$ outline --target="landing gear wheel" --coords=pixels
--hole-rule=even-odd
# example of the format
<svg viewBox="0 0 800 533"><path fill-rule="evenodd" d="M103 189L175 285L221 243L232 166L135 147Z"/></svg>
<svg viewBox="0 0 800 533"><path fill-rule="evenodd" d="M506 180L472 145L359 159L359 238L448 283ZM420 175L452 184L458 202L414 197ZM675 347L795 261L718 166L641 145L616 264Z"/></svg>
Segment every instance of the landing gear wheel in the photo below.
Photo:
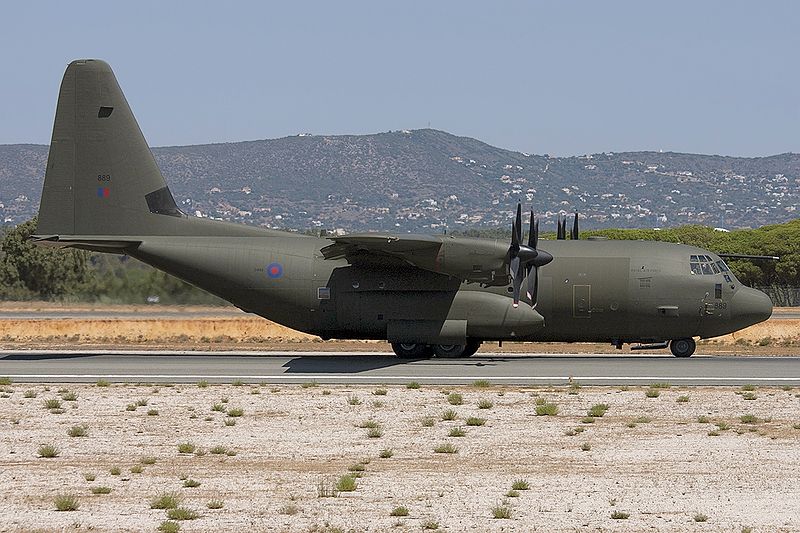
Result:
<svg viewBox="0 0 800 533"><path fill-rule="evenodd" d="M670 350L675 357L686 358L691 356L695 352L696 344L694 338L684 338L680 339L675 339L670 342Z"/></svg>
<svg viewBox="0 0 800 533"><path fill-rule="evenodd" d="M432 357L433 351L429 345L416 343L390 343L394 352L399 358L416 359L427 358Z"/></svg>
<svg viewBox="0 0 800 533"><path fill-rule="evenodd" d="M464 357L467 347L467 345L456 345L438 344L433 346L434 352L437 357L442 358L457 358Z"/></svg>
<svg viewBox="0 0 800 533"><path fill-rule="evenodd" d="M470 357L476 353L480 348L482 344L482 340L476 340L470 339L467 343L465 350L461 357Z"/></svg>

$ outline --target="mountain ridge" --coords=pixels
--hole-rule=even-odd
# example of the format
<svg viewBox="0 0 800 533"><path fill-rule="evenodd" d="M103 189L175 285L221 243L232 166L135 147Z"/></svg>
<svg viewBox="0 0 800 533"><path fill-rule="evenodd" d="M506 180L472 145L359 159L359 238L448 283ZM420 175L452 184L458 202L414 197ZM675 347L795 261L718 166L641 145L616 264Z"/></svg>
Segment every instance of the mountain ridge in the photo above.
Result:
<svg viewBox="0 0 800 533"><path fill-rule="evenodd" d="M558 212L580 211L584 227L664 227L690 223L730 227L749 227L795 219L800 201L800 155L791 152L756 158L654 151L603 153L564 157L522 153L493 146L480 140L431 129L393 131L366 135L305 135L247 141L153 148L153 153L181 208L188 213L287 229L325 228L346 231L381 230L404 231L440 231L444 228L494 227L507 224L518 200L533 207L543 216L543 224L552 223ZM5 223L17 224L36 215L48 147L34 144L0 145L0 215Z"/></svg>

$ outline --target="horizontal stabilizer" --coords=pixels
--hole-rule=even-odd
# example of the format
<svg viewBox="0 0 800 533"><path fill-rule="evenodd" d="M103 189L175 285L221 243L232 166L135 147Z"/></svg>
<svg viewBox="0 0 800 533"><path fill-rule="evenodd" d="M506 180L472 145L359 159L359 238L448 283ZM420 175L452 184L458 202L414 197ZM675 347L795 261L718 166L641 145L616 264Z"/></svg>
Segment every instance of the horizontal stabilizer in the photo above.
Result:
<svg viewBox="0 0 800 533"><path fill-rule="evenodd" d="M93 236L79 236L71 235L67 236L51 235L32 235L29 239L39 246L58 248L72 248L111 253L128 253L138 247L142 241L138 240L127 240Z"/></svg>

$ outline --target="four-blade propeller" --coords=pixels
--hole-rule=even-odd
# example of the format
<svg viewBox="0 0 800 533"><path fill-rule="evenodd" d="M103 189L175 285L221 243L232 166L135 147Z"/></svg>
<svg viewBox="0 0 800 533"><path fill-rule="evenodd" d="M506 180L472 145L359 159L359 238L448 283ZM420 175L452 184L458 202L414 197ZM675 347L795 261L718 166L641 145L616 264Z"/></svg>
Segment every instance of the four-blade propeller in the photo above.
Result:
<svg viewBox="0 0 800 533"><path fill-rule="evenodd" d="M538 221L531 210L530 224L527 244L522 244L522 229L521 204L518 204L515 219L512 224L512 238L509 250L509 273L512 281L513 299L513 306L518 308L522 283L527 276L528 282L527 295L531 301L531 305L535 308L537 304L538 284L538 268L551 262L553 258L549 253L537 249L538 243Z"/></svg>

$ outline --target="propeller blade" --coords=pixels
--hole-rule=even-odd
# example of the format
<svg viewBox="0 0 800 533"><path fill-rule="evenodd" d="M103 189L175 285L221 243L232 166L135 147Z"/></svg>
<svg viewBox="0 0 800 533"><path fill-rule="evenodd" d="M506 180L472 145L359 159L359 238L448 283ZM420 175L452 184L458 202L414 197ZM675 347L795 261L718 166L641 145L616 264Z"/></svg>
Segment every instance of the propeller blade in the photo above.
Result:
<svg viewBox="0 0 800 533"><path fill-rule="evenodd" d="M530 213L529 229L527 242L528 246L534 249L537 247L534 241L534 214L532 209Z"/></svg>
<svg viewBox="0 0 800 533"><path fill-rule="evenodd" d="M514 258L519 250L520 242L516 218L512 222L512 236L510 248L510 254L511 258ZM522 206L518 204L518 214Z"/></svg>
<svg viewBox="0 0 800 533"><path fill-rule="evenodd" d="M510 267L510 271L512 279L513 299L513 307L518 307L520 295L521 286L523 279L523 267L521 259L519 257L515 257L511 260Z"/></svg>
<svg viewBox="0 0 800 533"><path fill-rule="evenodd" d="M538 246L539 222L539 218L536 218L533 224L533 236L534 234L532 246L535 250ZM533 219L533 212L531 212L532 216Z"/></svg>
<svg viewBox="0 0 800 533"><path fill-rule="evenodd" d="M579 238L578 212L576 212L575 215L573 226L570 236L572 240L578 240Z"/></svg>
<svg viewBox="0 0 800 533"><path fill-rule="evenodd" d="M518 203L515 222L516 228L516 239L517 243L522 243L522 231L521 226L522 222L521 217L521 203Z"/></svg>

